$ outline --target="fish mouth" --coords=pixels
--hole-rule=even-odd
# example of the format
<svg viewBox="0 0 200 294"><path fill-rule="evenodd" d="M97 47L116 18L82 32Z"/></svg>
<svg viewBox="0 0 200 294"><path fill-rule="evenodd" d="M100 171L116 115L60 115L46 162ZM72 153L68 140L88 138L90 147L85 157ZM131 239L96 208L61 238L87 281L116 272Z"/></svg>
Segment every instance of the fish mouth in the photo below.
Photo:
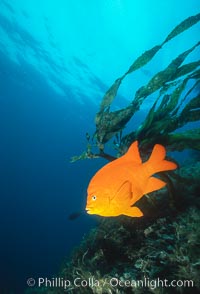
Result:
<svg viewBox="0 0 200 294"><path fill-rule="evenodd" d="M88 214L92 214L91 209L92 211L92 207L86 207L86 209L85 209Z"/></svg>

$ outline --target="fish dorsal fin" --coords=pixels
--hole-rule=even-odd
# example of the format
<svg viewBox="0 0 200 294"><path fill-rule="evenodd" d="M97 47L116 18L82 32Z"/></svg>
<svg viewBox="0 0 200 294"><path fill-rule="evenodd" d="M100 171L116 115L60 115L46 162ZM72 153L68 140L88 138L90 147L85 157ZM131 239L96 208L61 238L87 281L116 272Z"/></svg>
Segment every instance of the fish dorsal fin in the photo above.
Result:
<svg viewBox="0 0 200 294"><path fill-rule="evenodd" d="M133 163L141 164L142 162L139 151L138 146L138 141L136 141L132 143L128 150L123 156L118 159L119 160L121 160L125 162L135 162Z"/></svg>

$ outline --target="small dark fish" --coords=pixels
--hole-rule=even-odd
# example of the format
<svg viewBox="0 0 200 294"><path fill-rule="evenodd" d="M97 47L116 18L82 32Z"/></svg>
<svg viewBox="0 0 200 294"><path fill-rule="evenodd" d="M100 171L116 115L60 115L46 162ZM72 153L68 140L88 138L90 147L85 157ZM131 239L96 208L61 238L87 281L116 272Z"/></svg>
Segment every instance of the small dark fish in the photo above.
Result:
<svg viewBox="0 0 200 294"><path fill-rule="evenodd" d="M88 132L86 134L86 138L89 143L90 137L90 136Z"/></svg>
<svg viewBox="0 0 200 294"><path fill-rule="evenodd" d="M76 219L83 213L81 212L75 212L73 213L68 216L68 220L72 220L71 221Z"/></svg>

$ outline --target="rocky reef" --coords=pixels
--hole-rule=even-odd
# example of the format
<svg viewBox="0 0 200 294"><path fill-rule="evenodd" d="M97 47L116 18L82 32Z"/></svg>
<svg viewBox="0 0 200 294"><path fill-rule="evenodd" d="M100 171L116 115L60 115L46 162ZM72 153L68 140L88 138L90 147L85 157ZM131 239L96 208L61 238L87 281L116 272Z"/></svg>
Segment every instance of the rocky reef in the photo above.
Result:
<svg viewBox="0 0 200 294"><path fill-rule="evenodd" d="M54 277L52 281L57 282L57 286L49 283L47 286L30 290L26 293L32 294L41 293L55 294L68 293L96 293L96 294L107 293L199 293L200 289L200 196L199 190L200 166L200 162L194 161L180 167L177 172L170 175L171 183L174 189L169 197L169 189L165 188L162 192L154 192L148 197L144 197L137 203L145 213L145 217L137 219L123 216L112 218L100 218L99 225L95 228L84 238L79 247L76 248L69 259L64 262L60 272Z"/></svg>

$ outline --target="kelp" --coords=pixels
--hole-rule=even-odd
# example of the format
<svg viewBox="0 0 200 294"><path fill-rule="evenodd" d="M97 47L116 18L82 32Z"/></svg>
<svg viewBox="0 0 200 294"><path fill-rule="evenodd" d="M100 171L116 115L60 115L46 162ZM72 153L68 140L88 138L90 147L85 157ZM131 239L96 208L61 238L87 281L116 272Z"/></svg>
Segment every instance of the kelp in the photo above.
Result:
<svg viewBox="0 0 200 294"><path fill-rule="evenodd" d="M147 85L140 88L136 93L135 100L136 100L140 99L140 103L141 103L141 99L140 98L144 97L144 98L150 95L165 85L167 82L172 81L177 78L176 73L179 67L183 62L188 55L198 46L200 45L199 41L197 44L190 49L180 54L177 58L172 61L166 69L158 73L151 79ZM179 71L179 77L186 73L183 71Z"/></svg>
<svg viewBox="0 0 200 294"><path fill-rule="evenodd" d="M141 147L145 150L152 148L153 144L159 143L168 146L168 150L175 151L180 151L184 149L189 148L200 150L200 129L190 130L182 132L178 132L177 129L182 127L188 122L192 122L200 120L200 95L198 95L192 99L188 103L179 114L180 107L175 107L186 84L186 80L184 80L180 86L173 91L172 95L173 99L169 99L169 95L165 95L159 107L156 110L156 105L158 101L154 103L141 127L136 131L132 132L121 139L121 145L125 146L129 146L134 140L139 140L141 143Z"/></svg>
<svg viewBox="0 0 200 294"><path fill-rule="evenodd" d="M97 140L101 145L111 139L115 134L121 130L123 125L125 128L126 123L130 120L135 110L133 105L131 105L123 109L113 112L105 112L104 115L99 118L99 124L98 124L100 129L97 130L95 135Z"/></svg>
<svg viewBox="0 0 200 294"><path fill-rule="evenodd" d="M184 108L180 116L180 118L183 125L184 123L198 120L200 116L200 94L199 94L188 103Z"/></svg>
<svg viewBox="0 0 200 294"><path fill-rule="evenodd" d="M155 138L158 142L165 138L165 144L168 145L166 138L169 138L170 133L183 126L188 122L192 122L200 120L200 94L190 100L182 110L182 112L180 109L183 102L190 93L190 91L187 92L182 101L178 104L181 95L187 84L189 77L187 77L182 81L181 81L171 94L164 95L160 104L156 110L156 106L159 100L160 95L150 110L145 120L139 129L136 134L136 139L138 138L144 141L144 138L148 138L149 142L153 141L153 143L156 143ZM192 148L198 149L196 143ZM200 83L196 83L195 86L196 86ZM157 137L161 137L161 139Z"/></svg>
<svg viewBox="0 0 200 294"><path fill-rule="evenodd" d="M134 63L130 66L129 70L125 73L124 77L128 74L129 74L138 69L139 69L148 63L154 56L162 47L161 45L157 45L151 49L144 52L140 57L136 59Z"/></svg>
<svg viewBox="0 0 200 294"><path fill-rule="evenodd" d="M103 98L101 103L100 112L104 111L106 107L108 107L111 104L116 95L120 85L122 81L126 76L126 75L131 73L139 69L148 63L162 47L162 46L175 37L180 34L194 25L199 21L200 21L200 12L199 14L189 17L178 25L172 31L167 37L162 44L154 46L154 47L146 51L140 56L135 60L128 70L122 77L117 79L107 92L105 96ZM109 105L108 104L108 97L112 98L109 101Z"/></svg>
<svg viewBox="0 0 200 294"><path fill-rule="evenodd" d="M184 149L188 148L193 149L200 150L200 128L196 128L198 129L186 131L178 133L176 133L168 135L167 140L169 146L169 150L174 151L181 151Z"/></svg>
<svg viewBox="0 0 200 294"><path fill-rule="evenodd" d="M139 88L135 93L133 101L125 108L115 111L110 111L111 105L117 94L122 82L126 76L141 68L151 61L158 51L168 42L197 23L200 19L200 12L199 14L189 17L176 26L168 35L162 43L146 51L134 61L127 71L113 83L104 96L101 101L100 108L95 117L96 130L94 135L95 143L89 143L90 148L77 159L97 157L103 154L104 146L111 138L115 137L125 129L126 125L143 104L145 100L153 94L157 96L145 119L138 129L133 131L126 135L120 137L120 141L114 146L121 155L134 140L139 140L142 148L147 149L151 147L155 143L164 143L169 149L176 150L182 150L189 147L184 138L188 138L190 131L178 133L179 135L175 134L176 130L190 122L200 121L200 97L198 93L182 108L188 97L194 96L195 91L198 91L200 78L200 60L186 63L186 59L200 44L199 42L173 59L165 69L157 73L151 78L147 84ZM195 138L189 148L200 150L198 140L200 140L199 132L196 132ZM93 154L91 151L94 145L98 147L99 153ZM77 158L73 158L74 162Z"/></svg>
<svg viewBox="0 0 200 294"><path fill-rule="evenodd" d="M109 90L108 90L103 98L102 102L100 106L100 110L99 113L101 113L101 112L106 110L111 104L113 100L117 93L117 92L122 80L122 78L120 78L116 80ZM96 116L96 124L98 124L98 113Z"/></svg>
<svg viewBox="0 0 200 294"><path fill-rule="evenodd" d="M200 20L200 12L199 14L189 17L174 28L172 31L167 37L163 44L167 42L178 35L179 34L186 30L195 24Z"/></svg>

